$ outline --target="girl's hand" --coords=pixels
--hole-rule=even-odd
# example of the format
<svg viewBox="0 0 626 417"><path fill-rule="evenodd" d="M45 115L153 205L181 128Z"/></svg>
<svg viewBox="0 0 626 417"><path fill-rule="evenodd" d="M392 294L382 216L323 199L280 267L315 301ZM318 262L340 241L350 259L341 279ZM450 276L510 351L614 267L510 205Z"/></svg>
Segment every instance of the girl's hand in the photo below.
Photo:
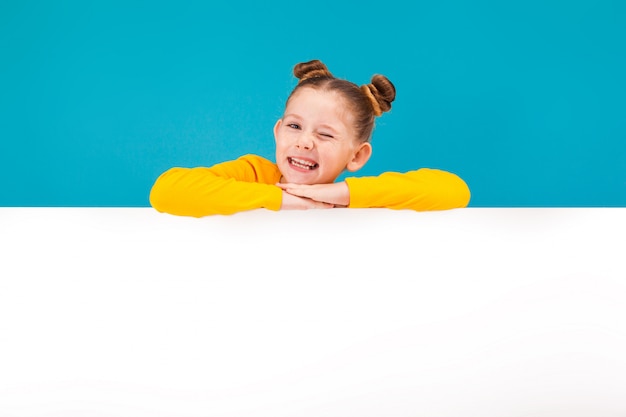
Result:
<svg viewBox="0 0 626 417"><path fill-rule="evenodd" d="M317 202L326 203L334 207L347 207L350 201L349 188L345 182L337 182L339 183L306 185L304 184L278 183L277 186L283 189L283 198L285 194L305 198Z"/></svg>
<svg viewBox="0 0 626 417"><path fill-rule="evenodd" d="M331 204L325 203L294 195L290 194L283 190L282 197L281 210L299 210L319 208L330 208L335 207Z"/></svg>

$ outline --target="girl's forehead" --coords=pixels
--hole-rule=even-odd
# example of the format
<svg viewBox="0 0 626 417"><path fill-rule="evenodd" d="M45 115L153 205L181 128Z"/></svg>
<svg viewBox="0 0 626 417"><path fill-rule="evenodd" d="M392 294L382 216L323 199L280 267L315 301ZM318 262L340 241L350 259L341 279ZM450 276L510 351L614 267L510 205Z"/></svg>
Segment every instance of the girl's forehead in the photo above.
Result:
<svg viewBox="0 0 626 417"><path fill-rule="evenodd" d="M335 111L343 115L349 113L348 108L345 104L345 99L337 92L330 90L315 89L308 87L302 87L295 92L288 101L286 108L289 109L299 108L304 109L311 110L315 109L329 111Z"/></svg>

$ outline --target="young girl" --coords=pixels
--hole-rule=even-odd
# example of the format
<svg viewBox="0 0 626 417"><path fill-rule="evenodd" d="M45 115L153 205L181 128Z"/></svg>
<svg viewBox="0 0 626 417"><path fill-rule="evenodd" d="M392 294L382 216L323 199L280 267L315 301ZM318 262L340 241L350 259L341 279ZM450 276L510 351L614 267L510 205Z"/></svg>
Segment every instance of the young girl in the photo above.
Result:
<svg viewBox="0 0 626 417"><path fill-rule="evenodd" d="M343 171L355 172L365 165L372 153L370 141L376 117L389 110L395 97L395 86L383 75L374 75L369 84L360 87L346 80L335 78L321 61L314 60L294 66L294 75L300 80L287 100L284 116L275 123L276 163L255 155L245 155L236 160L217 164L211 167L171 168L157 179L151 190L150 203L158 211L172 214L199 217L216 214L228 214L259 208L274 210L344 207L360 208L373 207L384 207L393 209L440 210L466 207L470 198L469 188L461 178L449 172L424 168L404 173L387 172L375 177L348 178L340 182L334 182Z"/></svg>

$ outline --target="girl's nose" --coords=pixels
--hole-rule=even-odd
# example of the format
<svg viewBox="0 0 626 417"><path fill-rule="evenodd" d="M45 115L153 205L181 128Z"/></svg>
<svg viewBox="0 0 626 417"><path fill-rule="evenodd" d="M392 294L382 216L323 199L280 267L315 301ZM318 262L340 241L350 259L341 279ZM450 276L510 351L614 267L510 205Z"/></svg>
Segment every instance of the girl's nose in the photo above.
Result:
<svg viewBox="0 0 626 417"><path fill-rule="evenodd" d="M296 145L298 148L303 149L309 150L312 149L314 143L312 138L310 134L306 133L302 133L302 134L298 136L298 139Z"/></svg>

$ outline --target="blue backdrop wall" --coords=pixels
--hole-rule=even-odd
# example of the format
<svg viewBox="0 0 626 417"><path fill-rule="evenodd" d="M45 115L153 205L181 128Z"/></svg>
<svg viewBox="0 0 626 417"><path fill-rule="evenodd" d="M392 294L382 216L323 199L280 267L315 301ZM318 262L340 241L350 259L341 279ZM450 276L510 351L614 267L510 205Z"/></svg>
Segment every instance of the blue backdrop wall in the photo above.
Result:
<svg viewBox="0 0 626 417"><path fill-rule="evenodd" d="M2 0L0 8L0 206L147 206L150 187L159 174L171 166L209 165L253 152L274 159L272 128L295 81L291 71L295 63L317 58L323 60L336 75L363 85L375 73L385 74L396 84L398 94L392 110L379 119L373 139L374 155L359 175L433 167L455 172L467 181L473 192L471 207L575 206L626 206L626 2L622 0L531 0L506 2L493 0L385 1L256 2L252 1L64 1Z"/></svg>

